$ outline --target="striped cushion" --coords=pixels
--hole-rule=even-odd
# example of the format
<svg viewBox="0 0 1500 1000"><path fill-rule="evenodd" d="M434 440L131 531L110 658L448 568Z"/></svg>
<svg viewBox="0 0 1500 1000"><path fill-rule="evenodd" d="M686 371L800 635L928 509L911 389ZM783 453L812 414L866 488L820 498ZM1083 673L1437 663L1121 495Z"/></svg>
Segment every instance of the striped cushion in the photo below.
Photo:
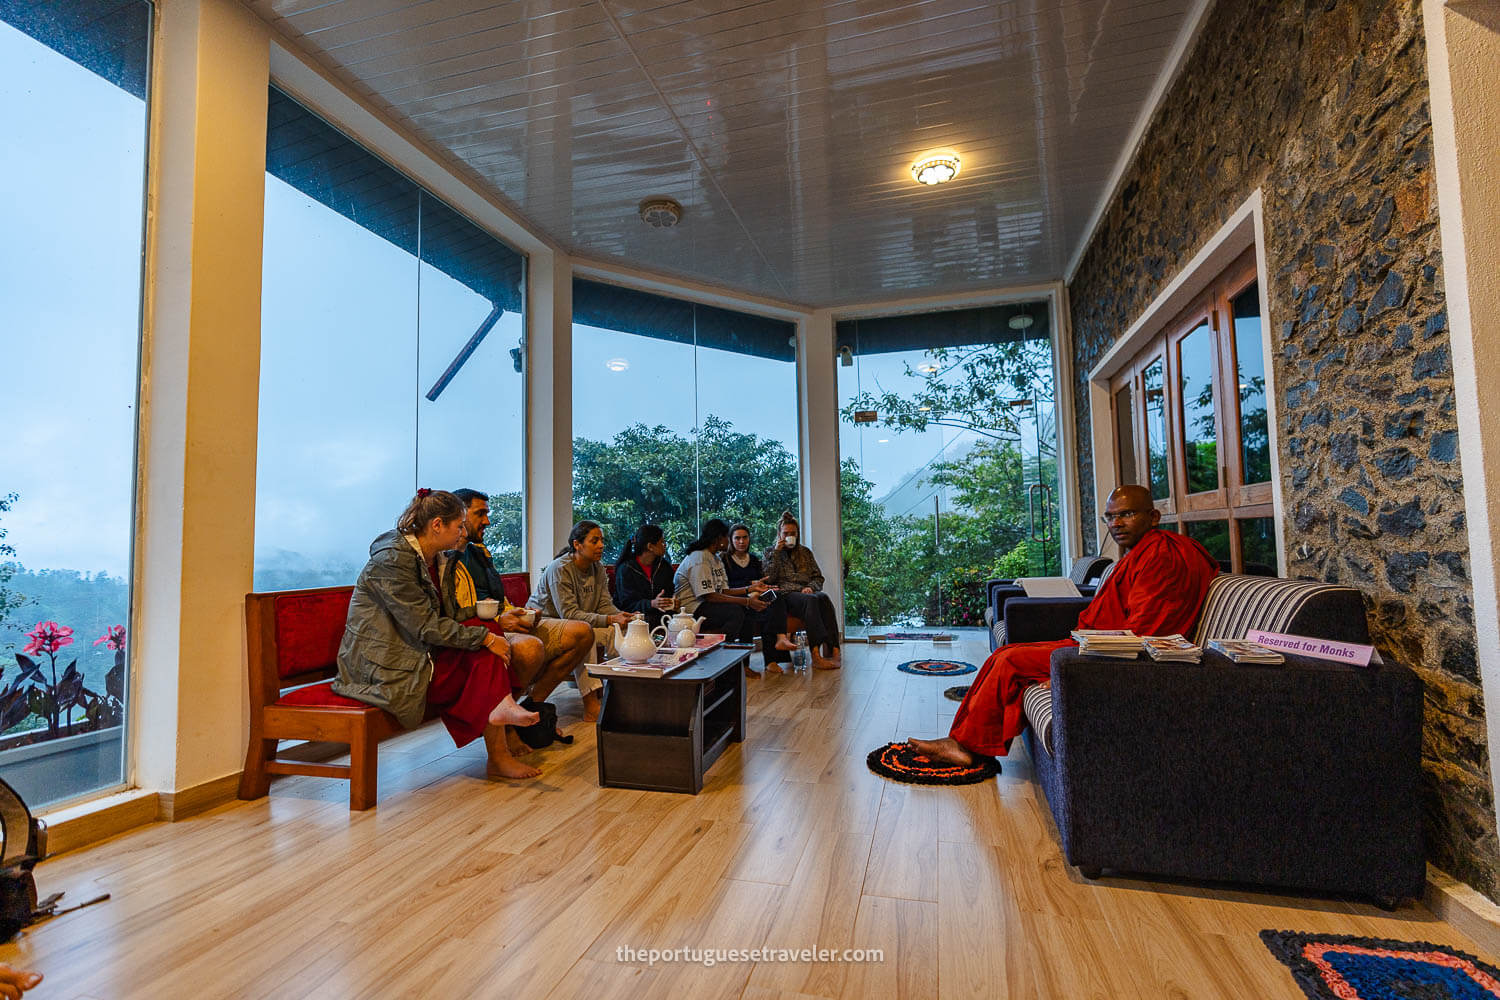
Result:
<svg viewBox="0 0 1500 1000"><path fill-rule="evenodd" d="M1003 619L991 625L991 633L995 648L1006 645L1007 629L1005 621Z"/></svg>
<svg viewBox="0 0 1500 1000"><path fill-rule="evenodd" d="M1345 591L1358 595L1351 588L1317 582L1255 576L1221 574L1212 580L1195 633L1194 641L1201 645L1214 638L1242 639L1249 629L1260 629L1271 632L1284 632L1307 603L1317 596Z"/></svg>
<svg viewBox="0 0 1500 1000"><path fill-rule="evenodd" d="M1049 756L1054 754L1052 724L1052 691L1050 685L1036 684L1027 689L1023 696L1023 711Z"/></svg>

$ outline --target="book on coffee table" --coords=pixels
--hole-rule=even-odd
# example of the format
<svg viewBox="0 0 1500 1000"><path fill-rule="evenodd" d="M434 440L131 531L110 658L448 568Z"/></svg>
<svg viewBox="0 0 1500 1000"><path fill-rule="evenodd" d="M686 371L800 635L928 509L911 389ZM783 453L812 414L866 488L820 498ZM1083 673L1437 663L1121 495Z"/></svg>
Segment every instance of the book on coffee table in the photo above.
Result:
<svg viewBox="0 0 1500 1000"><path fill-rule="evenodd" d="M697 658L702 651L696 648L660 650L644 663L628 663L621 657L611 658L596 666L590 666L589 671L592 676L622 676L656 678L666 676L680 669Z"/></svg>

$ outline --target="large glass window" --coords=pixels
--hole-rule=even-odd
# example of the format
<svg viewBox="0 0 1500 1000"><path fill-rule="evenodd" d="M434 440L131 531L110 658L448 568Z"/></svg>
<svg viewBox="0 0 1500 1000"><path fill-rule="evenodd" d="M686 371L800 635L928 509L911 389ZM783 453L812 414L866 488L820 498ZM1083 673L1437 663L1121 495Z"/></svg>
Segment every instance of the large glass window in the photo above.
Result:
<svg viewBox="0 0 1500 1000"><path fill-rule="evenodd" d="M838 324L842 524L844 535L846 631L855 634L911 628L982 626L986 579L1058 574L1060 547L1053 350L1044 305L1032 303L844 321Z"/></svg>
<svg viewBox="0 0 1500 1000"><path fill-rule="evenodd" d="M771 547L782 511L799 512L798 417L794 324L577 278L573 283L574 489L575 519L594 520L602 525L611 562L628 536L643 522L663 527L671 559L678 560L703 521L713 517L749 525L754 552Z"/></svg>
<svg viewBox="0 0 1500 1000"><path fill-rule="evenodd" d="M3 367L11 374L0 407L7 432L0 441L5 477L0 486L0 771L34 809L123 783L135 475L135 412L139 350L150 4L140 1L60 0L0 6L0 107L5 108L4 151L0 156L0 292L4 310Z"/></svg>
<svg viewBox="0 0 1500 1000"><path fill-rule="evenodd" d="M1182 447L1186 469L1186 489L1190 494L1218 489L1219 480L1214 402L1214 363L1209 324L1203 321L1182 338L1178 346L1179 397L1181 405Z"/></svg>
<svg viewBox="0 0 1500 1000"><path fill-rule="evenodd" d="M367 557L370 540L390 526L417 486L478 489L490 494L493 519L487 542L502 569L522 569L521 516L524 475L523 260L520 255L275 89L270 94L263 273L261 371L254 584L259 591L352 583Z"/></svg>

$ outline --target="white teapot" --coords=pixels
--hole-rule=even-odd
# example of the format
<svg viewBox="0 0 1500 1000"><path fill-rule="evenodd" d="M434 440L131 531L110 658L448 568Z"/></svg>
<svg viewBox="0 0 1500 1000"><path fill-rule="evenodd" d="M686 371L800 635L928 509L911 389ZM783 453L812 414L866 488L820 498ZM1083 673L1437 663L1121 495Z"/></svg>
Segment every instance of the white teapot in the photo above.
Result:
<svg viewBox="0 0 1500 1000"><path fill-rule="evenodd" d="M615 649L626 663L645 663L656 651L656 645L646 624L642 619L636 618L630 622L623 637L617 624L612 626Z"/></svg>
<svg viewBox="0 0 1500 1000"><path fill-rule="evenodd" d="M682 631L687 630L693 632L693 641L687 644L691 645L695 643L697 634L701 631L701 627L704 621L703 617L694 618L685 612L679 612L671 617L666 623L667 635L674 636L679 636Z"/></svg>

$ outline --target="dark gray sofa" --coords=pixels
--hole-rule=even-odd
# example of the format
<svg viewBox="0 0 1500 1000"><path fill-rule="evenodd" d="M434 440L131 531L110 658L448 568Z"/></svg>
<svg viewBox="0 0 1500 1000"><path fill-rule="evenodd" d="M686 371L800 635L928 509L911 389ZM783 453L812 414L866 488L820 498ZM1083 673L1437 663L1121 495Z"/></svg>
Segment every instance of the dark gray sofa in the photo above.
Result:
<svg viewBox="0 0 1500 1000"><path fill-rule="evenodd" d="M1009 600L1025 596L1024 588L1011 579L987 580L985 617L986 627L989 634L991 651L1008 642L1003 609ZM1113 561L1109 556L1082 556L1073 562L1068 575L1083 596L1092 597L1106 570Z"/></svg>
<svg viewBox="0 0 1500 1000"><path fill-rule="evenodd" d="M1277 666L1237 664L1206 650L1202 664L1102 660L1065 648L1052 655L1050 691L1029 699L1027 743L1070 864L1092 879L1104 870L1365 895L1387 907L1422 893L1425 871L1418 792L1423 702L1421 681L1409 668L1391 663L1367 669L1293 655ZM1193 640L1243 636L1249 628L1363 643L1369 641L1363 601L1357 590L1303 581L1221 574L1213 583ZM1053 638L1065 637L1085 602L1020 599L1006 605L1013 641L1030 641L1049 622ZM1037 732L1050 712L1050 751Z"/></svg>

